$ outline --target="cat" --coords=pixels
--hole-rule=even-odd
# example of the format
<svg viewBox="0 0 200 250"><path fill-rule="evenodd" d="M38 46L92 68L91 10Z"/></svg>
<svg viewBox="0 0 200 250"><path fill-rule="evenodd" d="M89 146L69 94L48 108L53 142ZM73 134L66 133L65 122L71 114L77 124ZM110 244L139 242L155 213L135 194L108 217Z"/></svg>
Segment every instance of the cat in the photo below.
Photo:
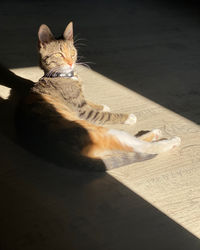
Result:
<svg viewBox="0 0 200 250"><path fill-rule="evenodd" d="M40 66L43 70L44 74L37 83L24 84L26 87L21 97L15 116L15 121L20 140L22 141L23 145L40 155L51 161L61 166L75 168L99 171L105 171L128 164L153 158L158 154L169 150L180 145L181 140L178 136L171 139L161 139L162 135L160 129L155 129L138 137L133 136L121 130L110 129L102 125L111 124L123 124L134 125L137 119L134 114L128 114L114 113L105 105L98 105L86 100L82 88L82 84L76 71L77 51L74 45L73 32L73 25L71 21L67 26L61 38L56 39L48 26L43 24L39 27L38 36L38 47L40 62Z"/></svg>

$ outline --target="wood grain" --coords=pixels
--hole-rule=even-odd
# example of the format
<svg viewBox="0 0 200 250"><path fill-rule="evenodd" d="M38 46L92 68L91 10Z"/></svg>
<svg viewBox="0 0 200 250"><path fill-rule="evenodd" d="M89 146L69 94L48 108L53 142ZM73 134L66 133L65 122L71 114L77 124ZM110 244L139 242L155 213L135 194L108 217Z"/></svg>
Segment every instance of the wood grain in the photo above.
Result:
<svg viewBox="0 0 200 250"><path fill-rule="evenodd" d="M154 159L144 162L126 166L111 171L105 176L98 176L85 173L79 173L58 168L39 159L3 137L1 139L4 145L1 151L1 168L0 177L3 182L9 196L1 190L4 203L0 213L8 215L1 217L1 223L4 227L2 245L10 249L15 246L25 249L53 249L78 249L133 249L131 244L136 244L139 249L147 249L149 243L153 249L179 249L180 244L185 243L180 249L199 249L199 241L193 235L200 238L200 129L198 125L178 115L107 78L95 72L80 67L81 77L84 83L87 98L100 104L106 104L114 111L134 113L139 117L136 126L116 125L115 128L122 129L134 134L141 130L161 129L165 137L180 136L182 140L181 146ZM34 80L42 75L38 67L14 70L15 74ZM161 248L163 241L167 242L165 248ZM12 223L12 229L10 232L8 226ZM167 239L175 236L173 242ZM135 235L142 235L138 239ZM13 238L10 244L9 237ZM121 237L120 244L117 238ZM29 225L26 230L27 220ZM18 221L13 224L12 220ZM132 228L133 236L130 235ZM37 247L41 244L42 248Z"/></svg>

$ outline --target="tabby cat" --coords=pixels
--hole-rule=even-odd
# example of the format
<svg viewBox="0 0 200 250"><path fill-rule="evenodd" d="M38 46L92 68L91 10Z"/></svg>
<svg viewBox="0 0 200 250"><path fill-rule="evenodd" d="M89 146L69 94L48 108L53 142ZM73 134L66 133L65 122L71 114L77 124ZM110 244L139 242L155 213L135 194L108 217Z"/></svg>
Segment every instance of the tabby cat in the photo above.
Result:
<svg viewBox="0 0 200 250"><path fill-rule="evenodd" d="M75 69L77 58L77 51L74 45L73 36L73 26L71 21L67 26L61 38L57 39L54 37L48 26L42 24L39 29L38 34L40 65L44 71L44 75L37 83L30 85L30 88L22 95L20 103L16 113L16 125L21 138L27 147L31 149L50 160L62 166L100 171L109 170L124 165L153 158L158 154L167 151L180 144L180 138L176 137L169 139L160 140L161 136L161 131L156 129L139 137L135 137L123 131L108 128L101 126L104 124L128 124L132 125L136 122L136 118L134 114L122 114L109 112L109 108L105 105L96 105L86 100L83 93L81 83Z"/></svg>

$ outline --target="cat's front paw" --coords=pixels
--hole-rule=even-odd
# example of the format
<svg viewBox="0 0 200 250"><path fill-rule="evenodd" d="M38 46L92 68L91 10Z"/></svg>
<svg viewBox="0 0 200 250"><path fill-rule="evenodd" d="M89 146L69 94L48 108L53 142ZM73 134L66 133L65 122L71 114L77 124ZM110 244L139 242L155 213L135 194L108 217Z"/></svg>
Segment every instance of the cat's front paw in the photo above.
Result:
<svg viewBox="0 0 200 250"><path fill-rule="evenodd" d="M110 107L109 107L106 105L102 104L103 108L103 112L110 112Z"/></svg>
<svg viewBox="0 0 200 250"><path fill-rule="evenodd" d="M137 119L137 118L134 114L130 114L124 124L128 125L132 125L136 123Z"/></svg>

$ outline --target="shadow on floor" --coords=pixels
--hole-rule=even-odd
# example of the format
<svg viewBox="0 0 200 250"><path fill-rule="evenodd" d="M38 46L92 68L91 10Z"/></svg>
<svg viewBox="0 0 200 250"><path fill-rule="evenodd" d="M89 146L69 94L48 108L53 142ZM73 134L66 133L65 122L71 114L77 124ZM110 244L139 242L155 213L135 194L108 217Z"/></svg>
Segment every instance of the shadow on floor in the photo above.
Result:
<svg viewBox="0 0 200 250"><path fill-rule="evenodd" d="M1 61L10 67L15 68L37 65L36 42L37 29L41 23L46 23L57 33L61 33L69 20L75 20L75 33L79 33L79 37L87 38L87 47L80 48L80 53L95 63L92 68L97 71L162 105L199 124L200 96L199 82L200 76L199 68L200 62L199 42L200 44L199 20L196 14L198 10L190 4L190 8L174 8L172 3L167 7L152 1L94 1L58 1L55 9L55 1L18 1L2 1L0 11L0 30L3 35L0 41L0 47ZM148 249L197 250L200 244L197 238L145 201L136 194L107 174L90 174L75 172L53 166L49 166L2 137L1 160L1 183L0 230L1 234L0 245L1 250L26 249L75 249L79 250L86 249L141 250Z"/></svg>
<svg viewBox="0 0 200 250"><path fill-rule="evenodd" d="M22 250L37 249L67 249L71 250L94 249L114 249L112 250L130 249L145 250L143 249L166 250L189 250L187 249L195 250L199 249L200 245L199 239L194 236L155 208L136 194L107 174L70 171L65 169L49 165L34 157L16 146L13 153L13 145L2 137L1 140L4 146L0 153L1 161L0 174L1 172L1 187L0 191L1 199L0 218L1 224L0 231L1 235L0 244L0 250L9 250L18 249ZM13 155L10 159L6 155Z"/></svg>
<svg viewBox="0 0 200 250"><path fill-rule="evenodd" d="M7 138L0 136L2 146L0 151L1 167L0 166L1 185L0 194L1 198L0 217L1 225L0 230L1 234L0 245L0 250L22 249L20 250L35 249L75 249L79 250L84 249L111 249L115 250L128 249L150 249L164 249L185 250L189 249L194 250L199 249L200 243L197 238L118 181L106 173L95 173L71 171L51 164L48 164L12 142L12 136ZM3 101L0 105L1 115L4 124L3 128L8 130L7 133L12 135L13 107L9 102ZM17 78L18 84L23 79ZM73 168L71 164L68 168ZM4 118L3 113L7 115ZM25 136L29 138L30 134Z"/></svg>

